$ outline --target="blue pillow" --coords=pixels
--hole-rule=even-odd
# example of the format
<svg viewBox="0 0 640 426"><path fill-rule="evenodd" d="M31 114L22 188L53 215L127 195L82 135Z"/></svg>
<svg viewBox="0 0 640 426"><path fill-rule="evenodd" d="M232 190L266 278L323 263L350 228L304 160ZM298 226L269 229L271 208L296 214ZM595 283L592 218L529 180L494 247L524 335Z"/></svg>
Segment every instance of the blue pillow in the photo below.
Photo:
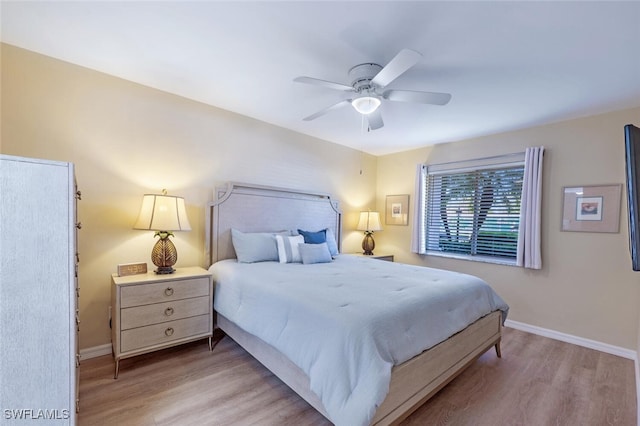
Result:
<svg viewBox="0 0 640 426"><path fill-rule="evenodd" d="M298 233L304 237L304 242L307 244L318 244L325 243L327 239L326 238L326 229L321 230L316 232L305 231L298 228Z"/></svg>
<svg viewBox="0 0 640 426"><path fill-rule="evenodd" d="M275 238L272 233L244 233L233 228L231 231L232 238L232 242L238 262L243 263L251 263L265 261L278 261L279 257Z"/></svg>
<svg viewBox="0 0 640 426"><path fill-rule="evenodd" d="M299 250L302 260L302 264L328 263L332 261L332 257L326 242L322 243L316 244L299 244Z"/></svg>
<svg viewBox="0 0 640 426"><path fill-rule="evenodd" d="M298 229L298 233L304 237L305 243L312 244L319 244L325 242L327 243L330 252L333 257L339 254L339 252L335 236L333 232L330 228L325 228L325 229L315 232L306 231Z"/></svg>

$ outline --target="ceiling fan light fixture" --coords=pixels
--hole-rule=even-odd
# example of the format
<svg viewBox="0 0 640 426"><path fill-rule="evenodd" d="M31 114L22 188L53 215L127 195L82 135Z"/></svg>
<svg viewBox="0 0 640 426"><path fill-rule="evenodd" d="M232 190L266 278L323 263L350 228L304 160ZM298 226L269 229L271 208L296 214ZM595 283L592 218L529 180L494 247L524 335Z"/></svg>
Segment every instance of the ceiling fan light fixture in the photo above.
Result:
<svg viewBox="0 0 640 426"><path fill-rule="evenodd" d="M355 98L351 103L355 110L361 114L365 115L369 114L373 112L380 106L381 102L379 98L372 96L365 95Z"/></svg>

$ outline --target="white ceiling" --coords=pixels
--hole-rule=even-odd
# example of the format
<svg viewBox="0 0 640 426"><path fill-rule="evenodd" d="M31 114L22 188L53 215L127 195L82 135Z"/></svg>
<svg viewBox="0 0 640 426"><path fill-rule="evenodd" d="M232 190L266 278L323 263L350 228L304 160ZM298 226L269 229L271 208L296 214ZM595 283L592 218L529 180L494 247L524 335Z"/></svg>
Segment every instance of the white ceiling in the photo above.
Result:
<svg viewBox="0 0 640 426"><path fill-rule="evenodd" d="M376 154L381 154L528 127L566 119L640 106L640 2L479 2L319 1L275 2L269 1L131 2L1 2L1 41L333 142ZM421 62L394 81L388 88L452 93L453 97L447 106L417 105L385 101L381 108L386 126L373 132L364 132L361 117L349 105L308 123L301 119L342 99L343 92L292 82L296 76L304 75L350 85L346 71L357 64L370 61L384 65L405 47L423 53Z"/></svg>

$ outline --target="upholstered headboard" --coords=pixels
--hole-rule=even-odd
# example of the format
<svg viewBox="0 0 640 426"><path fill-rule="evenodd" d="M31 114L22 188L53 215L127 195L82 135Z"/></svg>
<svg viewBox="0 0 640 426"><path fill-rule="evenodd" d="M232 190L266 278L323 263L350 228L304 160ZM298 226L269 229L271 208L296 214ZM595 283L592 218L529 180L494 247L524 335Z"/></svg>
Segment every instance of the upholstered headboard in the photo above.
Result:
<svg viewBox="0 0 640 426"><path fill-rule="evenodd" d="M332 200L330 195L308 191L230 182L224 187L216 188L214 196L215 200L207 204L206 213L206 256L210 265L220 260L236 258L231 239L231 228L246 232L265 232L302 229L313 231L329 228L334 232L339 250L341 246L342 217L337 201Z"/></svg>

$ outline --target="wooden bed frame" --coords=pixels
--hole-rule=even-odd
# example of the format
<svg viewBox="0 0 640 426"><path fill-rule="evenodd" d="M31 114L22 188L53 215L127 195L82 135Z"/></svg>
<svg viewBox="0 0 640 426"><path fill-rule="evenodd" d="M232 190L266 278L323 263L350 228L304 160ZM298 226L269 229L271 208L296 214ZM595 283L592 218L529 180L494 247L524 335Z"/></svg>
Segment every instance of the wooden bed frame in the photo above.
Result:
<svg viewBox="0 0 640 426"><path fill-rule="evenodd" d="M290 230L298 228L312 230L332 228L340 248L342 221L338 204L326 194L297 190L236 183L230 183L225 187L216 189L213 202L208 204L206 213L207 241L207 253L210 264L222 259L235 258L230 236L232 227L247 232ZM455 335L408 361L393 368L388 395L376 412L372 423L378 425L397 424L409 415L489 349L495 347L497 356L500 357L501 323L501 313L496 311L480 319ZM307 375L275 348L243 330L221 315L217 315L217 326L252 355L324 416L328 416L318 396L311 392Z"/></svg>

